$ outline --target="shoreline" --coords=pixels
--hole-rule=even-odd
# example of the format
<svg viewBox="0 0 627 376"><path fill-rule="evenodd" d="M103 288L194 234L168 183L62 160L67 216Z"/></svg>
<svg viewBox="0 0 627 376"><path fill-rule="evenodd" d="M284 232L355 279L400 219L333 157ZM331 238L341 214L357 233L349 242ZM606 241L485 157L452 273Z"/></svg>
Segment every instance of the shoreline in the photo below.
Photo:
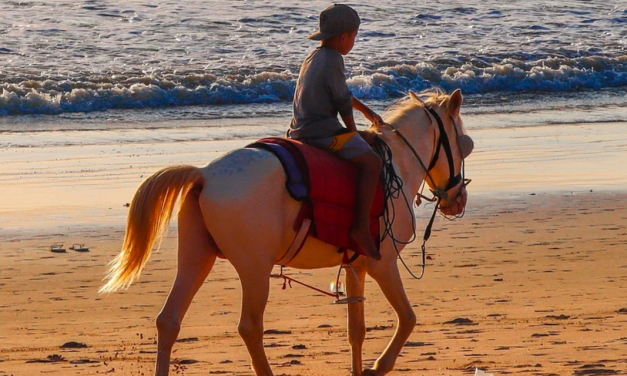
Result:
<svg viewBox="0 0 627 376"><path fill-rule="evenodd" d="M254 142L257 138L231 140L211 140L148 142L66 146L55 146L0 149L0 158L3 162L3 170L0 174L3 183L0 187L0 197L11 198L0 202L0 236L8 228L19 230L52 228L80 223L106 224L125 223L127 209L124 205L130 202L137 187L149 176L164 167L177 164L203 166L228 151ZM581 192L622 192L627 190L627 172L619 163L627 159L627 123L608 123L601 127L586 124L480 130L468 129L475 142L475 150L466 161L466 176L474 181L468 187L471 207L473 200L484 200L514 198L530 194ZM54 137L63 139L63 131Z"/></svg>

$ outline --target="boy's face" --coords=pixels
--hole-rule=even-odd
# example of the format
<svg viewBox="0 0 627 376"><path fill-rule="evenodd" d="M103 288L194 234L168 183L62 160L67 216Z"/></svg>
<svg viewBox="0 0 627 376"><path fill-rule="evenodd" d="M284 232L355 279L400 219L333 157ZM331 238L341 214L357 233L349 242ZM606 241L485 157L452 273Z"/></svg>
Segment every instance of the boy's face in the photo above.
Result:
<svg viewBox="0 0 627 376"><path fill-rule="evenodd" d="M340 43L340 50L339 52L343 55L347 55L352 49L354 45L356 37L358 33L358 30L355 30L355 31L347 33L343 33L341 36Z"/></svg>

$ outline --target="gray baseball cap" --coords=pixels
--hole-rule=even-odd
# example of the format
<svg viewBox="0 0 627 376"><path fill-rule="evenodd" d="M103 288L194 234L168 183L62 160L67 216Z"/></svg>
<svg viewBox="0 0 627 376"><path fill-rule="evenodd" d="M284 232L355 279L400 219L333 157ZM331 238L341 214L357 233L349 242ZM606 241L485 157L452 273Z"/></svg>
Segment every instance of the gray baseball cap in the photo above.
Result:
<svg viewBox="0 0 627 376"><path fill-rule="evenodd" d="M326 8L320 13L319 30L309 35L307 39L316 40L326 40L334 37L342 33L351 32L358 29L360 24L360 19L356 11L352 8L346 5L340 4L335 4Z"/></svg>

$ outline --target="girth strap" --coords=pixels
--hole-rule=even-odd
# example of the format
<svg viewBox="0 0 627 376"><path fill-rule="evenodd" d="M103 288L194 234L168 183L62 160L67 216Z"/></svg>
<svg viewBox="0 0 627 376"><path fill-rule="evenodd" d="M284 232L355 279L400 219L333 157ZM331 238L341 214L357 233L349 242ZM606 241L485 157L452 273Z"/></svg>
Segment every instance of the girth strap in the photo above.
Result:
<svg viewBox="0 0 627 376"><path fill-rule="evenodd" d="M312 221L311 219L304 219L300 228L296 235L285 254L281 258L274 263L279 264L283 266L287 266L298 254L301 250L307 238L310 233Z"/></svg>

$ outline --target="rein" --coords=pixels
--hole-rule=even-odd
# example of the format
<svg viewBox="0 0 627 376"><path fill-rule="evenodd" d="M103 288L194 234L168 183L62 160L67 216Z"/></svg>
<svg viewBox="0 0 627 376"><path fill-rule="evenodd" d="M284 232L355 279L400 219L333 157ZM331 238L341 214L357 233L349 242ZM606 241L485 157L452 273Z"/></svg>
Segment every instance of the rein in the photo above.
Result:
<svg viewBox="0 0 627 376"><path fill-rule="evenodd" d="M438 138L433 142L437 144L427 167L415 149L399 129L387 123L383 123L395 132L404 142L414 155L426 174L425 180L428 178L436 189L431 191L435 198L428 198L418 191L416 195L430 202L437 202L423 236L421 273L417 276L411 271L401 256L397 244L408 245L416 239L416 220L411 207L403 189L403 181L395 172L392 162L392 152L386 142L377 136L374 146L383 161L382 179L385 184L384 190L385 194L385 202L392 202L391 211L388 205L384 205L384 228L381 238L381 243L386 237L390 237L399 258L410 275L415 279L420 279L425 275L426 261L426 242L430 237L435 217L442 199L449 199L447 191L462 183L465 187L471 180L464 178L464 162L462 158L462 168L460 174L454 175L455 169L451 145L442 120L435 110L430 107L424 109L428 117L435 119L440 133ZM282 290L291 287L291 281L336 299L334 303L355 303L365 301L364 297L350 297L339 299L344 294L338 290L341 270L344 266L356 275L351 265L353 259L349 260L346 252L344 252L343 260L336 279L336 289L330 293L294 279L284 274L282 265L279 274L270 275L276 278L283 278ZM395 238L392 227L396 214L396 209L390 198L399 198L402 193L412 220L413 235L407 242ZM447 185L443 188L438 188L430 172L436 165L441 148L444 148L448 163L450 176ZM457 126L455 131L458 136Z"/></svg>

